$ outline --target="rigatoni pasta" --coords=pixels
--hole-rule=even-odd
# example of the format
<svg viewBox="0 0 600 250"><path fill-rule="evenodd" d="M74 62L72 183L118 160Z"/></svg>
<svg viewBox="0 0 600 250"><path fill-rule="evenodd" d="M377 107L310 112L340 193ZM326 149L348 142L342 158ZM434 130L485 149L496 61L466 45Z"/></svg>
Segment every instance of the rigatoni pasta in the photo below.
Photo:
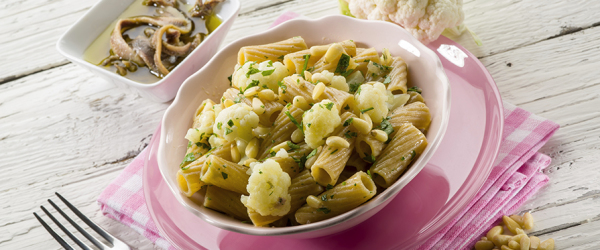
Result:
<svg viewBox="0 0 600 250"><path fill-rule="evenodd" d="M231 88L227 89L218 103L205 99L191 118L191 127L185 135L189 142L186 154L177 175L177 181L182 192L189 198L201 189L205 189L203 206L241 220L249 221L256 226L293 226L325 220L356 208L393 184L425 149L427 142L424 133L432 119L419 88L408 88L407 65L400 57L393 57L385 48L381 56L375 48L358 48L352 40L309 47L300 36L270 44L242 47L238 54L238 63L229 79Z"/></svg>
<svg viewBox="0 0 600 250"><path fill-rule="evenodd" d="M306 204L296 211L295 218L298 223L303 224L324 220L349 211L357 207L371 198L376 195L376 191L377 189L372 179L365 172L358 172L345 181L326 191L316 196L318 203L316 204Z"/></svg>
<svg viewBox="0 0 600 250"><path fill-rule="evenodd" d="M241 66L247 61L253 61L260 62L270 60L275 61L284 56L290 53L302 50L307 49L307 46L304 40L300 37L294 37L280 42L262 45L242 47L238 54L238 62Z"/></svg>
<svg viewBox="0 0 600 250"><path fill-rule="evenodd" d="M396 129L398 130L389 144L384 150L379 158L370 169L375 181L379 186L387 188L392 185L407 168L409 164L417 158L424 150L427 145L427 141L425 137L416 127L409 123L403 123Z"/></svg>

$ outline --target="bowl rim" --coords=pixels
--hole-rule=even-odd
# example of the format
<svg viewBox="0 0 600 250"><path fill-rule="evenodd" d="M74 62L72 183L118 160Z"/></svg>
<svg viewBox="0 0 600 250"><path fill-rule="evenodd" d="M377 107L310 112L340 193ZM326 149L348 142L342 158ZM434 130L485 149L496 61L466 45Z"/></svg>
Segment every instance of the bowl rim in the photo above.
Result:
<svg viewBox="0 0 600 250"><path fill-rule="evenodd" d="M448 126L451 104L451 93L450 84L446 75L441 61L437 54L415 38L407 31L401 27L388 22L358 19L340 15L331 15L313 19L302 17L285 21L278 25L258 33L240 38L228 44L221 49L208 61L204 67L187 78L181 86L171 104L165 111L161 124L161 139L157 156L160 173L179 203L192 213L207 222L221 229L239 233L262 236L274 236L293 235L331 228L343 222L354 219L377 207L388 204L400 191L407 184L422 170L440 145ZM389 26L390 29L395 29L407 35L404 39L419 48L422 53L428 54L435 60L435 74L441 83L443 102L441 102L440 123L437 136L429 142L426 150L400 178L404 178L403 183L398 180L384 191L365 203L347 212L325 220L298 226L273 228L267 227L243 227L218 220L214 220L211 216L203 213L187 205L184 201L179 188L170 185L164 168L160 167L162 161L166 137L167 139L166 124L168 116L182 101L182 92L185 92L192 79L204 73L210 64L219 59L226 51L234 49L239 50L244 41L277 32L294 23L308 23L312 24L325 23L333 19L344 19L349 22L355 22Z"/></svg>
<svg viewBox="0 0 600 250"><path fill-rule="evenodd" d="M57 41L55 47L58 52L71 61L94 67L98 67L98 65L94 64L72 54L67 52L67 51L61 47L64 46L67 36L74 32L75 27L86 23L84 19L93 13L99 11L103 2L108 0L101 0L97 2L87 11L63 33ZM221 31L224 25L223 24L236 18L241 8L240 0L228 0L232 3L233 9L233 13L229 18L222 20L222 23L210 34L189 54L170 72L172 72L179 68L179 66L188 62L193 55L197 53L207 44L206 40L214 40L212 34ZM173 74L169 74L156 82L150 83L141 83L117 74L114 74L112 78L116 78L128 85L132 85L136 88L143 89L150 89L160 85L164 82L169 80ZM126 6L120 13L122 13L137 0L132 0L132 3ZM95 41L93 39L91 43L87 44L86 50ZM196 73L195 71L192 75Z"/></svg>

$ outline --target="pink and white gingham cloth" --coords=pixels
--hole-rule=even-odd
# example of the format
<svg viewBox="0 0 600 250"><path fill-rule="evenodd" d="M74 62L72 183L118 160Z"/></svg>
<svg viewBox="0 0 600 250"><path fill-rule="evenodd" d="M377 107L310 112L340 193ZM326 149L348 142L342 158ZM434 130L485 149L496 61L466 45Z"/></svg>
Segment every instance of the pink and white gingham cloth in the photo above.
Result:
<svg viewBox="0 0 600 250"><path fill-rule="evenodd" d="M478 239L482 235L500 220L503 215L513 213L526 201L548 182L548 177L540 172L550 164L551 160L548 156L537 152L548 140L559 127L556 123L532 114L509 103L504 103L504 113L505 123L500 151L490 175L474 198L464 210L443 229L418 248L421 249L470 249ZM149 213L145 202L142 185L143 162L148 153L145 149L125 169L101 194L98 200L102 212L107 216L123 223L143 235L163 249L175 249L160 234ZM285 12L274 22L273 26L290 19L297 18L298 14L291 12Z"/></svg>
<svg viewBox="0 0 600 250"><path fill-rule="evenodd" d="M151 217L145 202L145 198L142 185L142 181L144 162L148 155L148 149L146 148L138 155L134 159L115 180L111 182L105 190L101 194L98 199L101 210L104 215L116 220L133 229L150 240L157 246L164 249L175 249L166 239L161 236L157 227Z"/></svg>

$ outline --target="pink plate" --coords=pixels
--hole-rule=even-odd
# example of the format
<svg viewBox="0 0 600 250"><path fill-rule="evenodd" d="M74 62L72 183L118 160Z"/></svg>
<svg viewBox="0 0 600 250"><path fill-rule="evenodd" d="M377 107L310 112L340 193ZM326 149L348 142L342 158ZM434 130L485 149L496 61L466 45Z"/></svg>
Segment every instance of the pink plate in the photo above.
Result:
<svg viewBox="0 0 600 250"><path fill-rule="evenodd" d="M215 227L196 216L179 204L160 174L156 158L160 133L160 126L150 144L149 158L145 160L143 179L145 196L149 211L161 233L172 245L180 249L231 249L250 248L273 249L323 249L342 248L365 249L388 249L392 248L413 249L441 229L463 209L479 189L490 172L499 149L503 125L502 102L497 88L489 73L476 57L459 45L447 38L442 37L427 46L439 55L451 85L451 111L448 129L438 149L422 171L381 211L364 222L343 232L319 238L303 239L246 235L228 231Z"/></svg>

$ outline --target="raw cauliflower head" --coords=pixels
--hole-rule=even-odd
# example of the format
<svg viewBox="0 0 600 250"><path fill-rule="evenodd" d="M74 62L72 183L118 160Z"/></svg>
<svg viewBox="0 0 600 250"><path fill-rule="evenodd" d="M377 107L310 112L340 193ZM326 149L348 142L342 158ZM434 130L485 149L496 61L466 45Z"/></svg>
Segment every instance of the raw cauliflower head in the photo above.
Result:
<svg viewBox="0 0 600 250"><path fill-rule="evenodd" d="M261 88L268 88L276 92L278 91L278 82L288 75L288 70L282 63L278 62L273 63L270 60L259 63L251 61L246 62L242 67L236 66L236 69L232 77L232 85L237 88L243 91L250 86L258 86Z"/></svg>
<svg viewBox="0 0 600 250"><path fill-rule="evenodd" d="M252 166L252 173L248 181L247 189L249 196L242 196L241 201L246 207L250 208L264 216L272 215L273 216L281 216L285 215L289 212L291 205L291 197L287 190L291 184L291 178L287 173L283 172L279 164L270 158L263 163L257 163Z"/></svg>
<svg viewBox="0 0 600 250"><path fill-rule="evenodd" d="M324 139L332 133L336 127L338 127L341 123L341 119L339 115L339 111L335 104L329 100L324 100L319 103L315 104L312 108L303 114L303 127L306 143L313 149L324 144L325 140Z"/></svg>
<svg viewBox="0 0 600 250"><path fill-rule="evenodd" d="M447 28L452 28L462 24L464 17L464 13L462 9L463 0L345 0L352 15L362 19L390 21L400 25L407 30L420 41L426 44L437 39L442 32Z"/></svg>
<svg viewBox="0 0 600 250"><path fill-rule="evenodd" d="M213 131L218 137L228 141L242 141L246 144L253 139L252 129L258 127L259 117L253 112L251 107L242 103L238 103L222 110L216 118L213 127ZM238 148L240 152L244 152L244 147L238 143ZM213 146L211 140L211 145Z"/></svg>
<svg viewBox="0 0 600 250"><path fill-rule="evenodd" d="M355 100L357 101L358 105L357 105L361 112L368 114L374 123L380 123L387 116L388 112L388 104L387 106L388 96L384 83L376 82L372 84L364 84L360 86L355 95Z"/></svg>

